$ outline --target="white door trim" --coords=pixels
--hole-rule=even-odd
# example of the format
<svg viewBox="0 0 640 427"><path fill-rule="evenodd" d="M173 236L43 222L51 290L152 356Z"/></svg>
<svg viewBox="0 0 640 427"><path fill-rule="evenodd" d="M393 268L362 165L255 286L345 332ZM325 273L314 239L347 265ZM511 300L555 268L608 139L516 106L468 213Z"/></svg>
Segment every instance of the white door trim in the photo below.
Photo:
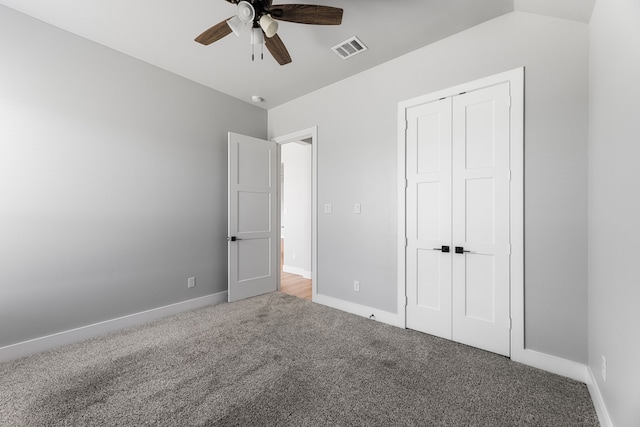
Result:
<svg viewBox="0 0 640 427"><path fill-rule="evenodd" d="M510 114L510 161L511 165L510 202L510 234L511 244L510 275L510 305L512 322L511 337L511 359L519 361L526 357L524 337L524 153L524 67L519 68L404 101L398 104L398 279L398 314L400 323L406 328L406 303L407 299L406 282L406 157L406 108L466 92L506 82L510 82L511 109Z"/></svg>
<svg viewBox="0 0 640 427"><path fill-rule="evenodd" d="M311 267L312 289L312 301L315 301L317 297L317 203L317 169L318 162L317 158L318 146L318 126L308 128L270 139L278 144L277 154L278 158L277 164L280 170L281 164L281 145L286 143L299 141L311 138L312 152L312 188L311 192L312 202L311 210L312 214L311 225L312 230L311 247ZM278 206L277 213L277 228L280 229L281 225L281 210ZM281 242L278 238L277 249L278 265L280 265ZM278 180L277 200L279 205L281 191L280 184L280 180ZM278 270L278 290L280 282L280 273ZM279 171L278 176L282 173Z"/></svg>

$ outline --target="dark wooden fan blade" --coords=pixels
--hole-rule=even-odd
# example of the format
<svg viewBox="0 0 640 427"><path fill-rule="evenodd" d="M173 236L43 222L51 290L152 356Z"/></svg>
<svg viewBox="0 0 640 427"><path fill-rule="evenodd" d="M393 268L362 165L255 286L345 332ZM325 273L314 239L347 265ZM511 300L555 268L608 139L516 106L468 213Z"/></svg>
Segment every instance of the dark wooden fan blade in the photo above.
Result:
<svg viewBox="0 0 640 427"><path fill-rule="evenodd" d="M291 58L284 44L278 34L276 34L270 38L265 37L265 45L269 51L280 65L284 65L292 62Z"/></svg>
<svg viewBox="0 0 640 427"><path fill-rule="evenodd" d="M232 32L231 28L229 26L225 20L210 28L205 31L197 37L196 36L195 41L204 45L208 45L224 37Z"/></svg>
<svg viewBox="0 0 640 427"><path fill-rule="evenodd" d="M343 9L326 6L295 4L286 4L282 5L275 5L268 9L274 19L285 21L305 24L326 25L340 25L342 21Z"/></svg>
<svg viewBox="0 0 640 427"><path fill-rule="evenodd" d="M272 0L263 0L265 10L269 10L271 8L272 4Z"/></svg>

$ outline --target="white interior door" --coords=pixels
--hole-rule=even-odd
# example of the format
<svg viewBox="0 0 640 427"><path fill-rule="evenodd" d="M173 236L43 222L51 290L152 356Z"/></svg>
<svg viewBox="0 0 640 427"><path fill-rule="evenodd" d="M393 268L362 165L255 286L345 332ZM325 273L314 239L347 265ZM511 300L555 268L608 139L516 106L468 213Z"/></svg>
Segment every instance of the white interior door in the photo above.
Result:
<svg viewBox="0 0 640 427"><path fill-rule="evenodd" d="M406 326L411 328L504 355L510 356L510 206L509 202L510 160L510 111L509 82L406 108L406 176L407 180L406 203L406 275L407 287Z"/></svg>
<svg viewBox="0 0 640 427"><path fill-rule="evenodd" d="M453 246L453 340L507 356L510 352L510 328L509 259L510 253L509 220L510 143L509 82L453 97Z"/></svg>
<svg viewBox="0 0 640 427"><path fill-rule="evenodd" d="M277 242L279 234L277 228L277 145L273 142L254 138L229 132L228 138L228 298L230 302L277 290L278 271Z"/></svg>
<svg viewBox="0 0 640 427"><path fill-rule="evenodd" d="M408 109L406 114L407 124L406 170L407 178L407 231L407 281L410 285L407 289L407 327L451 340L452 325L451 304L451 265L452 259L450 250L451 240L451 108L452 102L450 97Z"/></svg>

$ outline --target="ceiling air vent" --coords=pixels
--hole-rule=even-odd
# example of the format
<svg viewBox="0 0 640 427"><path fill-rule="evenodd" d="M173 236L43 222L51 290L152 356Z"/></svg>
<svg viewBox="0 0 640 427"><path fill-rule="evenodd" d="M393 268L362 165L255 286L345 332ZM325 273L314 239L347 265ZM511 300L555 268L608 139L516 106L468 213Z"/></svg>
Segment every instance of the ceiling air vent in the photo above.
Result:
<svg viewBox="0 0 640 427"><path fill-rule="evenodd" d="M358 38L354 36L350 39L333 47L332 49L339 56L343 59L346 59L351 57L368 49Z"/></svg>

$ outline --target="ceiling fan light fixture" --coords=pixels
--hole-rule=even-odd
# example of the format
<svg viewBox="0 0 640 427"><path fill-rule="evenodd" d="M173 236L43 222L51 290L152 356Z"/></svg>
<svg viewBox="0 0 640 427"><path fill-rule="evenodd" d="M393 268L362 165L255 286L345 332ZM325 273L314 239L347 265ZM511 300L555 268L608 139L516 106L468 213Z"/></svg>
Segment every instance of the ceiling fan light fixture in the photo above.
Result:
<svg viewBox="0 0 640 427"><path fill-rule="evenodd" d="M264 35L262 30L256 23L251 30L251 35L250 39L252 47L252 62L255 58L255 47L256 45L260 46L260 58L263 59L264 57L263 52L265 40L264 39Z"/></svg>
<svg viewBox="0 0 640 427"><path fill-rule="evenodd" d="M269 38L273 37L277 33L278 27L278 23L269 15L265 14L260 18L259 23L266 36Z"/></svg>
<svg viewBox="0 0 640 427"><path fill-rule="evenodd" d="M264 36L262 30L258 27L253 27L251 30L251 44L254 45L260 45L264 44Z"/></svg>
<svg viewBox="0 0 640 427"><path fill-rule="evenodd" d="M255 10L253 6L247 1L240 1L238 4L236 16L233 17L226 22L236 36L240 37L246 30L253 21L255 17Z"/></svg>
<svg viewBox="0 0 640 427"><path fill-rule="evenodd" d="M240 20L246 24L250 23L254 20L255 16L255 10L251 3L247 1L240 1L238 4L237 15Z"/></svg>
<svg viewBox="0 0 640 427"><path fill-rule="evenodd" d="M242 22L238 16L234 16L226 22L236 36L240 37L240 36L245 30L248 26L249 25L243 22Z"/></svg>

